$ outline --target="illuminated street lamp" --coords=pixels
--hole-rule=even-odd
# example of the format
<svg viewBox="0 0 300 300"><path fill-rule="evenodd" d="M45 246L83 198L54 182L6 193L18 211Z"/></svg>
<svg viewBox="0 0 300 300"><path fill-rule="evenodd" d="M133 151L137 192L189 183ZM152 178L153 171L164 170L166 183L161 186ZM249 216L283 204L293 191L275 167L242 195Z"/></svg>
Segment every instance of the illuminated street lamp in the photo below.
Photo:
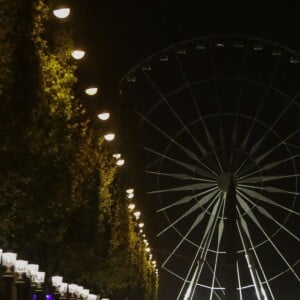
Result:
<svg viewBox="0 0 300 300"><path fill-rule="evenodd" d="M131 194L127 194L127 198L130 199L134 198L134 193L129 193Z"/></svg>
<svg viewBox="0 0 300 300"><path fill-rule="evenodd" d="M151 251L152 250L148 247L146 247L145 250L147 253Z"/></svg>
<svg viewBox="0 0 300 300"><path fill-rule="evenodd" d="M26 274L27 267L28 263L28 261L22 260L16 260L15 264L15 268L14 268L16 275L17 273L16 283L22 283L24 282L23 275Z"/></svg>
<svg viewBox="0 0 300 300"><path fill-rule="evenodd" d="M78 60L82 59L85 55L85 51L81 50L77 49L79 50L75 50L71 52L72 57L77 60Z"/></svg>
<svg viewBox="0 0 300 300"><path fill-rule="evenodd" d="M6 268L5 272L3 276L6 277L11 277L13 273L13 268L15 264L17 258L17 254L16 253L8 252L4 252L2 255L2 265L6 267Z"/></svg>
<svg viewBox="0 0 300 300"><path fill-rule="evenodd" d="M140 217L141 213L140 211L136 211L135 210L134 215L137 221Z"/></svg>
<svg viewBox="0 0 300 300"><path fill-rule="evenodd" d="M60 299L66 299L68 287L68 284L63 282L62 282L59 287Z"/></svg>
<svg viewBox="0 0 300 300"><path fill-rule="evenodd" d="M126 193L129 194L133 194L134 193L134 189L132 188L130 188L126 190Z"/></svg>
<svg viewBox="0 0 300 300"><path fill-rule="evenodd" d="M109 142L114 140L115 138L115 134L111 133L107 133L109 134L104 135L104 139L107 141L109 141Z"/></svg>
<svg viewBox="0 0 300 300"><path fill-rule="evenodd" d="M139 228L143 228L144 227L144 223L142 222L138 224Z"/></svg>
<svg viewBox="0 0 300 300"><path fill-rule="evenodd" d="M96 87L90 87L86 89L85 92L87 95L92 96L96 95L98 91L98 88Z"/></svg>
<svg viewBox="0 0 300 300"><path fill-rule="evenodd" d="M130 203L128 206L128 208L131 212L132 211L135 209L135 204L134 203Z"/></svg>
<svg viewBox="0 0 300 300"><path fill-rule="evenodd" d="M119 153L115 153L117 154L113 154L113 157L116 159L120 159L121 158L121 154Z"/></svg>
<svg viewBox="0 0 300 300"><path fill-rule="evenodd" d="M64 19L67 18L70 14L70 10L71 12L70 8L61 8L53 10L53 12L54 16L60 19Z"/></svg>
<svg viewBox="0 0 300 300"><path fill-rule="evenodd" d="M125 160L123 159L119 159L118 161L117 159L116 165L119 166L123 166L125 164Z"/></svg>
<svg viewBox="0 0 300 300"><path fill-rule="evenodd" d="M110 113L106 112L105 112L98 114L98 119L102 120L100 121L105 121L109 119L110 117Z"/></svg>

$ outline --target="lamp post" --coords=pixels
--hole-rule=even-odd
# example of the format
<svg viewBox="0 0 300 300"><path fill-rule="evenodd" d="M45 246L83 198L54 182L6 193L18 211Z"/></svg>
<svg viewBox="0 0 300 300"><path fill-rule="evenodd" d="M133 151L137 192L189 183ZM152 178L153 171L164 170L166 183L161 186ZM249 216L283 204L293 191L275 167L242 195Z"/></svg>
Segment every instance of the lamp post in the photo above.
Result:
<svg viewBox="0 0 300 300"><path fill-rule="evenodd" d="M54 299L52 300L59 300L60 293L59 290L60 285L62 284L63 278L62 276L59 276L55 275L57 276L52 276L51 278L52 286L54 289L53 293L53 297Z"/></svg>
<svg viewBox="0 0 300 300"><path fill-rule="evenodd" d="M11 298L13 294L12 290L13 286L13 269L16 261L17 255L16 253L8 252L4 252L2 255L2 264L5 268L5 270L3 274L4 288L3 290L4 294L4 299L9 299Z"/></svg>
<svg viewBox="0 0 300 300"><path fill-rule="evenodd" d="M28 263L28 261L22 260L16 260L15 265L15 280L14 278L16 289L17 299L24 299L24 298L26 294L26 280L25 276Z"/></svg>

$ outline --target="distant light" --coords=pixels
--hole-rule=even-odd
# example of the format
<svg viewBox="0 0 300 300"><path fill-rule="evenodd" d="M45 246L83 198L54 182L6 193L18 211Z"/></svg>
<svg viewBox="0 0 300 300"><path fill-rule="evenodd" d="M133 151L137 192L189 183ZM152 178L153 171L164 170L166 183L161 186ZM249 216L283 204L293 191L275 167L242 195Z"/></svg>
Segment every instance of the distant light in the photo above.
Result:
<svg viewBox="0 0 300 300"><path fill-rule="evenodd" d="M117 154L113 154L113 157L116 159L120 159L121 158L121 154L119 153L115 153Z"/></svg>
<svg viewBox="0 0 300 300"><path fill-rule="evenodd" d="M136 211L135 210L134 215L137 221L140 217L141 213L140 211Z"/></svg>
<svg viewBox="0 0 300 300"><path fill-rule="evenodd" d="M82 59L85 55L85 51L81 50L75 50L71 52L72 57L77 60L78 60Z"/></svg>
<svg viewBox="0 0 300 300"><path fill-rule="evenodd" d="M130 203L128 206L128 209L132 211L135 209L135 204L134 203Z"/></svg>
<svg viewBox="0 0 300 300"><path fill-rule="evenodd" d="M98 114L98 119L103 120L101 121L105 121L109 119L110 117L110 113L106 112Z"/></svg>
<svg viewBox="0 0 300 300"><path fill-rule="evenodd" d="M130 188L126 190L127 195L128 194L130 194L134 193L134 189L132 188Z"/></svg>
<svg viewBox="0 0 300 300"><path fill-rule="evenodd" d="M116 165L119 166L123 166L125 164L125 160L123 159L119 159L118 161L117 159Z"/></svg>
<svg viewBox="0 0 300 300"><path fill-rule="evenodd" d="M144 227L144 223L142 222L138 224L139 228L143 228Z"/></svg>
<svg viewBox="0 0 300 300"><path fill-rule="evenodd" d="M145 248L146 252L150 252L152 250L148 247Z"/></svg>
<svg viewBox="0 0 300 300"><path fill-rule="evenodd" d="M67 18L70 14L70 10L71 12L70 8L59 8L61 9L57 9L53 10L53 12L54 16L60 19L62 19Z"/></svg>
<svg viewBox="0 0 300 300"><path fill-rule="evenodd" d="M130 199L134 198L134 193L131 193L127 195L127 198Z"/></svg>
<svg viewBox="0 0 300 300"><path fill-rule="evenodd" d="M155 260L152 261L153 266L157 266L155 265L157 264Z"/></svg>
<svg viewBox="0 0 300 300"><path fill-rule="evenodd" d="M152 261L153 256L151 253L149 256L150 261L151 259Z"/></svg>
<svg viewBox="0 0 300 300"><path fill-rule="evenodd" d="M113 141L115 138L115 134L111 133L109 133L105 135L104 138L106 141Z"/></svg>
<svg viewBox="0 0 300 300"><path fill-rule="evenodd" d="M90 87L86 89L85 92L87 95L92 96L96 95L98 91L98 88L96 87Z"/></svg>

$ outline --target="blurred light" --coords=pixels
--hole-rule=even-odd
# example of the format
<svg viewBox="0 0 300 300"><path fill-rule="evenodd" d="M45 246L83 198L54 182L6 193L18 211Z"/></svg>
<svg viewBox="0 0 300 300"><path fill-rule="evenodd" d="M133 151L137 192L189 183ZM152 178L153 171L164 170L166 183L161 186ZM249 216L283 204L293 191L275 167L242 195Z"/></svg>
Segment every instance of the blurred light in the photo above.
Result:
<svg viewBox="0 0 300 300"><path fill-rule="evenodd" d="M132 188L130 188L126 190L126 193L129 194L133 194L134 193L134 189Z"/></svg>
<svg viewBox="0 0 300 300"><path fill-rule="evenodd" d="M110 113L106 112L98 114L98 119L103 120L101 121L105 121L109 119L110 117Z"/></svg>
<svg viewBox="0 0 300 300"><path fill-rule="evenodd" d="M37 273L39 269L39 265L35 264L28 264L27 267L26 273L27 277L29 277L33 276Z"/></svg>
<svg viewBox="0 0 300 300"><path fill-rule="evenodd" d="M81 295L83 298L87 297L89 294L90 290L88 289L83 289Z"/></svg>
<svg viewBox="0 0 300 300"><path fill-rule="evenodd" d="M134 203L130 203L128 206L129 210L133 211L135 208L135 204Z"/></svg>
<svg viewBox="0 0 300 300"><path fill-rule="evenodd" d="M53 287L58 287L62 284L63 278L62 276L52 276L51 279Z"/></svg>
<svg viewBox="0 0 300 300"><path fill-rule="evenodd" d="M81 50L75 50L71 52L72 57L77 60L78 60L82 59L85 55L85 51Z"/></svg>
<svg viewBox="0 0 300 300"><path fill-rule="evenodd" d="M15 265L15 272L19 274L21 274L26 273L28 262L29 261L21 260L16 260Z"/></svg>
<svg viewBox="0 0 300 300"><path fill-rule="evenodd" d="M151 259L152 261L153 256L151 253L149 256L150 261Z"/></svg>
<svg viewBox="0 0 300 300"><path fill-rule="evenodd" d="M53 12L54 16L60 19L62 19L67 18L70 14L70 10L71 12L70 8L59 8L61 9L57 9L53 10Z"/></svg>
<svg viewBox="0 0 300 300"><path fill-rule="evenodd" d="M142 222L138 224L139 228L143 228L144 227L144 223Z"/></svg>
<svg viewBox="0 0 300 300"><path fill-rule="evenodd" d="M130 199L134 198L134 193L131 193L127 195L127 198Z"/></svg>
<svg viewBox="0 0 300 300"><path fill-rule="evenodd" d="M121 158L121 154L119 153L115 153L117 154L113 154L113 157L116 159L120 159Z"/></svg>
<svg viewBox="0 0 300 300"><path fill-rule="evenodd" d="M115 134L111 133L109 133L105 135L104 138L106 141L113 141L115 138Z"/></svg>
<svg viewBox="0 0 300 300"><path fill-rule="evenodd" d="M147 251L145 252L150 252L152 250L148 247L144 249Z"/></svg>
<svg viewBox="0 0 300 300"><path fill-rule="evenodd" d="M144 239L146 236L145 234L142 235Z"/></svg>
<svg viewBox="0 0 300 300"><path fill-rule="evenodd" d="M119 159L116 163L117 166L123 166L125 164L125 160L123 159Z"/></svg>
<svg viewBox="0 0 300 300"><path fill-rule="evenodd" d="M35 283L39 283L40 284L45 282L45 272L37 272L36 275L35 279Z"/></svg>
<svg viewBox="0 0 300 300"><path fill-rule="evenodd" d="M141 213L140 211L136 211L135 210L134 215L137 221L140 217Z"/></svg>
<svg viewBox="0 0 300 300"><path fill-rule="evenodd" d="M17 255L16 253L8 252L4 252L2 255L2 265L8 268L9 268L15 265L15 260L16 262Z"/></svg>
<svg viewBox="0 0 300 300"><path fill-rule="evenodd" d="M59 291L61 295L63 295L67 293L68 285L67 283L62 282L59 287Z"/></svg>
<svg viewBox="0 0 300 300"><path fill-rule="evenodd" d="M143 229L140 229L139 232L140 233L142 234L143 233Z"/></svg>
<svg viewBox="0 0 300 300"><path fill-rule="evenodd" d="M85 91L86 94L90 96L93 96L97 94L98 90L98 88L96 87L89 87L91 88L87 88Z"/></svg>
<svg viewBox="0 0 300 300"><path fill-rule="evenodd" d="M76 292L77 288L77 284L70 284L69 283L68 288L69 293L74 294Z"/></svg>
<svg viewBox="0 0 300 300"><path fill-rule="evenodd" d="M155 260L153 260L152 263L155 267L156 265L157 264Z"/></svg>

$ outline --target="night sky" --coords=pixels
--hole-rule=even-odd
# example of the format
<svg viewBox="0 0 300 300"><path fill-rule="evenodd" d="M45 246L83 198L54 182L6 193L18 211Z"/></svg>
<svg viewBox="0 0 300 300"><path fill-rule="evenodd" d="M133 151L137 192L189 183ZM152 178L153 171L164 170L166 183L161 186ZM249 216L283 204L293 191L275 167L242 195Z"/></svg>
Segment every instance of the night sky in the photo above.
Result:
<svg viewBox="0 0 300 300"><path fill-rule="evenodd" d="M147 202L146 193L145 159L140 147L141 142L138 138L137 127L137 118L124 102L120 101L119 90L119 81L127 72L144 59L162 49L178 42L193 38L215 35L248 35L279 43L300 52L300 5L296 6L286 2L270 2L268 6L260 1L201 1L173 1L169 0L153 1L116 1L76 0L70 2L73 10L70 22L72 27L75 43L81 47L86 48L87 56L79 65L78 75L79 79L79 88L92 83L99 84L100 92L98 99L93 100L82 97L93 119L98 111L107 107L113 114L111 125L120 133L117 143L127 160L127 164L123 171L124 183L136 188L138 206L142 208L150 241L159 262L165 254L165 247L168 242L163 242L155 237L161 226L162 219L155 214L156 204ZM160 271L162 280L161 285L160 299L171 299L170 294L171 284L170 277Z"/></svg>

